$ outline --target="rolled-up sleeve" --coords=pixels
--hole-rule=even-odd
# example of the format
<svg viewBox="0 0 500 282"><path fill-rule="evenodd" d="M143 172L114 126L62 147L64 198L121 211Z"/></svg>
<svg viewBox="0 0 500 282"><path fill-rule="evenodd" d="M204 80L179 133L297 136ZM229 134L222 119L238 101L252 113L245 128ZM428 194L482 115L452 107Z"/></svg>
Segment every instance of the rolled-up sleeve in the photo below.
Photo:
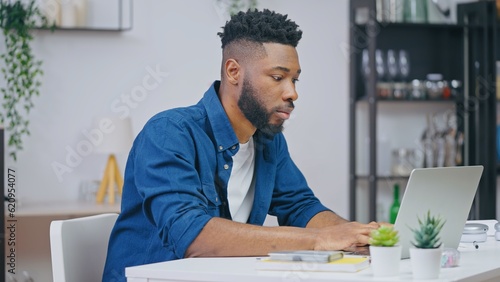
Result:
<svg viewBox="0 0 500 282"><path fill-rule="evenodd" d="M270 214L277 216L279 224L289 226L305 227L311 218L321 211L330 210L321 203L308 185L304 176L290 157L287 145L284 136L281 134L276 136L274 152L277 162L277 166L276 175L273 193L273 198L271 204Z"/></svg>
<svg viewBox="0 0 500 282"><path fill-rule="evenodd" d="M202 183L197 166L195 144L193 133L183 125L182 119L168 118L163 117L149 122L136 141L134 165L135 184L138 192L143 198L143 211L147 219L156 227L163 246L174 252L177 257L182 258L190 245L210 219L217 208L217 194L212 183Z"/></svg>

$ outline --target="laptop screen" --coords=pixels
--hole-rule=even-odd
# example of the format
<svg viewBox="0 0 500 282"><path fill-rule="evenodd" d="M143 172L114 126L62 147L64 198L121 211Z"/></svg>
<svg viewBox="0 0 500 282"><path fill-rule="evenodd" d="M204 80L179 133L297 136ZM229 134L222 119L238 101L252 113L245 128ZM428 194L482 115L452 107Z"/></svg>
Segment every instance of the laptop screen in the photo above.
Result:
<svg viewBox="0 0 500 282"><path fill-rule="evenodd" d="M412 245L413 238L413 234L410 228L418 228L418 218L423 219L429 210L433 216L438 216L442 218L446 221L441 231L440 236L444 248L457 248L459 244L463 229L472 205L483 170L483 166L461 166L459 167L447 167L414 169L410 175L405 192L402 199L400 208L395 222L394 227L399 232L402 249L402 258L409 258L409 249Z"/></svg>

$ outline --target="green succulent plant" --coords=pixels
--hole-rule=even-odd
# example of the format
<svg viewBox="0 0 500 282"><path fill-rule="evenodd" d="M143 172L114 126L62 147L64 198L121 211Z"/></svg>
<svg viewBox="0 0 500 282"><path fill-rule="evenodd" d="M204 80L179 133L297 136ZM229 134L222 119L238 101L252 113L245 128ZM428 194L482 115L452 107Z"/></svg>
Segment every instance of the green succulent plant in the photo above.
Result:
<svg viewBox="0 0 500 282"><path fill-rule="evenodd" d="M391 247L395 245L399 242L399 238L398 231L396 230L391 226L380 226L378 229L371 231L369 241L370 245L375 246Z"/></svg>
<svg viewBox="0 0 500 282"><path fill-rule="evenodd" d="M422 220L418 218L419 228L410 228L414 235L414 241L411 243L417 248L439 248L441 245L439 234L446 221L439 217L431 215L429 210Z"/></svg>

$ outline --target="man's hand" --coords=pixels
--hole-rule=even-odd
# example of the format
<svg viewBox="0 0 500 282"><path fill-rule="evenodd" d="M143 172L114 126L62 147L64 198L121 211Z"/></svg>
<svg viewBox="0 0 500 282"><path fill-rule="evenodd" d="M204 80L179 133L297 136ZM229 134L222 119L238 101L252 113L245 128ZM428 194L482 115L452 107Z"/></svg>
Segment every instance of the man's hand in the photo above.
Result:
<svg viewBox="0 0 500 282"><path fill-rule="evenodd" d="M316 243L314 247L315 250L347 250L355 246L363 246L369 244L369 236L371 231L376 229L380 226L377 222L372 222L368 224L364 224L357 222L344 222L339 224L318 228L317 233L318 231Z"/></svg>
<svg viewBox="0 0 500 282"><path fill-rule="evenodd" d="M351 222L330 211L325 211L319 213L312 218L306 227L317 229L317 237L315 249L320 250L348 250L356 247L357 246L363 246L368 245L369 235L372 230L376 229L382 225L390 225L387 223L370 222L369 224L362 224L358 222Z"/></svg>

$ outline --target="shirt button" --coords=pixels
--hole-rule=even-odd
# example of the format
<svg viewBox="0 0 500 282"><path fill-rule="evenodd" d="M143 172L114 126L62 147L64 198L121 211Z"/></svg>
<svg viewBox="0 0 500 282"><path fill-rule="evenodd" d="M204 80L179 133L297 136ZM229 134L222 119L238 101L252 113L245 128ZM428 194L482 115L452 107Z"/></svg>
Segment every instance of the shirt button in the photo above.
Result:
<svg viewBox="0 0 500 282"><path fill-rule="evenodd" d="M226 171L229 167L229 165L228 164L224 164L224 168Z"/></svg>
<svg viewBox="0 0 500 282"><path fill-rule="evenodd" d="M233 145L231 149L234 150L236 149L236 145Z"/></svg>
<svg viewBox="0 0 500 282"><path fill-rule="evenodd" d="M223 146L219 146L219 150L223 150Z"/></svg>

